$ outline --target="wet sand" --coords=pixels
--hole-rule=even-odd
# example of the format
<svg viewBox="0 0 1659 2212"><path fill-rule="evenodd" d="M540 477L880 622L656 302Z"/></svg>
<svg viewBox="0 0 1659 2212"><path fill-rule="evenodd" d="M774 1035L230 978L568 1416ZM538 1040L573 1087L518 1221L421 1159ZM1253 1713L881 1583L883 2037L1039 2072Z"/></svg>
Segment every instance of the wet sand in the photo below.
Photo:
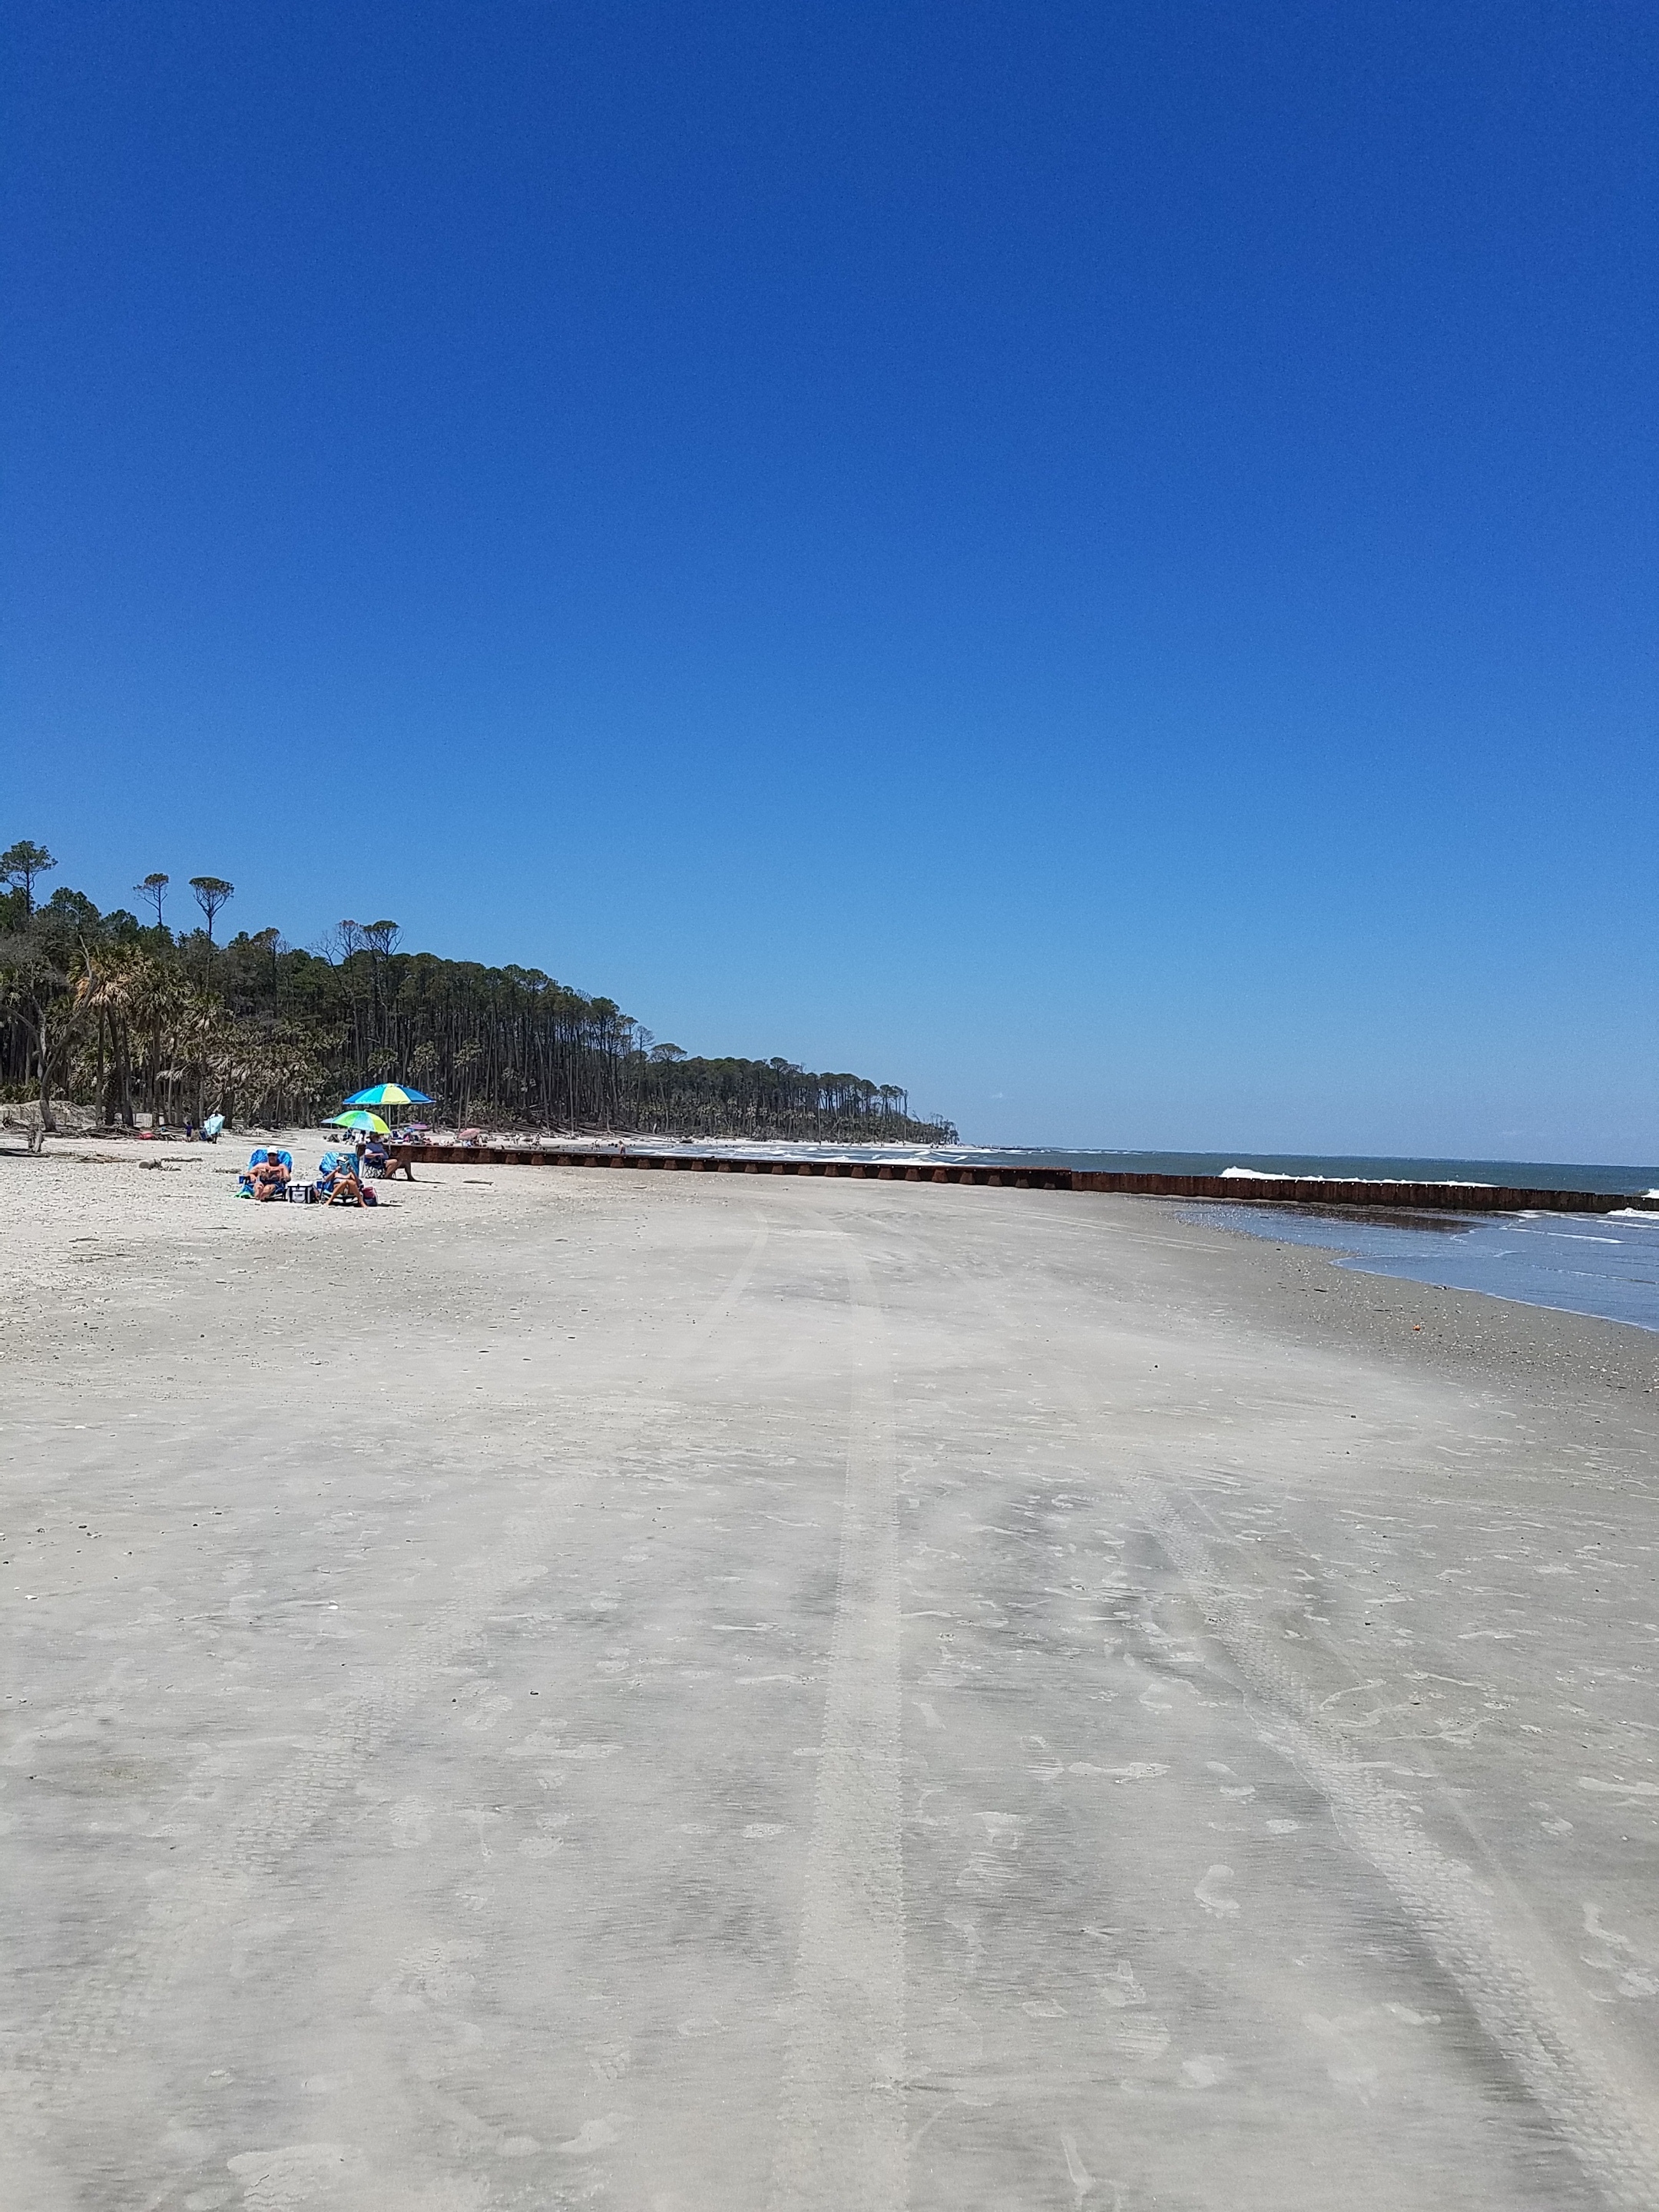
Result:
<svg viewBox="0 0 1659 2212"><path fill-rule="evenodd" d="M231 1151L73 1145L0 1161L7 1739L0 1760L0 1898L8 1960L0 2203L36 2208L732 2208L1552 2207L1659 2204L1659 1725L1655 1683L1658 1340L1639 1331L1340 1271L1319 1252L1250 1243L1153 1202L924 1186L444 1167L368 1217L234 1201Z"/></svg>

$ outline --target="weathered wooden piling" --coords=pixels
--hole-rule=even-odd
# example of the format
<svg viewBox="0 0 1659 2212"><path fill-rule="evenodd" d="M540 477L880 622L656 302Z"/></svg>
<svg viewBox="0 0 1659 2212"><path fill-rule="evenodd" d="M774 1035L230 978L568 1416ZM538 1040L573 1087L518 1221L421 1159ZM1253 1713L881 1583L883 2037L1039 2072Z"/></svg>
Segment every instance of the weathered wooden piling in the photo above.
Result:
<svg viewBox="0 0 1659 2212"><path fill-rule="evenodd" d="M1481 1213L1542 1211L1594 1215L1627 1208L1659 1212L1659 1200L1644 1192L1622 1194L1448 1182L1413 1182L1303 1177L1253 1177L1079 1170L1034 1164L812 1159L653 1152L620 1147L420 1143L392 1146L396 1158L430 1166L486 1164L723 1174L741 1173L942 1183L990 1188L1018 1188L1261 1204L1311 1205L1358 1209Z"/></svg>

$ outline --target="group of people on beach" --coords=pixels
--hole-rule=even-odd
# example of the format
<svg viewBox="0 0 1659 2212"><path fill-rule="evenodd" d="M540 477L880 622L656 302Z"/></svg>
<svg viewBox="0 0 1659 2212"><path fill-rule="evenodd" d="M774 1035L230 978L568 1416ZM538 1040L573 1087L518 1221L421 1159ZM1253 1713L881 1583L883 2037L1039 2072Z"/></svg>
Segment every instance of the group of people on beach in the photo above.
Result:
<svg viewBox="0 0 1659 2212"><path fill-rule="evenodd" d="M348 1148L325 1152L312 1186L316 1200L328 1205L372 1207L379 1202L373 1182L389 1179L401 1167L408 1180L414 1181L409 1161L395 1159L377 1135L371 1135L360 1155ZM258 1202L287 1201L293 1189L294 1176L287 1155L267 1149L252 1161L243 1180L244 1188Z"/></svg>
<svg viewBox="0 0 1659 2212"><path fill-rule="evenodd" d="M326 1154L313 1184L317 1201L331 1205L372 1206L378 1203L377 1195L359 1174L354 1154ZM268 1152L263 1159L251 1165L246 1179L256 1202L287 1201L294 1185L293 1172L280 1155Z"/></svg>

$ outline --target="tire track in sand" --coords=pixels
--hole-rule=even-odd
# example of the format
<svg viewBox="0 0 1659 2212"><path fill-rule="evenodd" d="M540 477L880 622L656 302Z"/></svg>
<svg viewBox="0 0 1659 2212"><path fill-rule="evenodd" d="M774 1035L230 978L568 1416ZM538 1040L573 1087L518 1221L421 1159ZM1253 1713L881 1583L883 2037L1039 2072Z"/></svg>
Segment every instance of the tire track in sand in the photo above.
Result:
<svg viewBox="0 0 1659 2212"><path fill-rule="evenodd" d="M1352 1746L1322 1721L1312 1696L1273 1648L1242 1598L1219 1571L1205 1541L1152 1482L1125 1476L1122 1487L1185 1580L1210 1630L1228 1653L1245 1686L1260 1735L1324 1796L1344 1838L1376 1869L1439 1963L1457 1984L1487 2035L1610 2204L1635 2212L1659 2212L1659 2153L1640 2087L1621 2080L1620 2064L1478 1887L1473 1873L1443 1852L1407 1808L1363 1768Z"/></svg>
<svg viewBox="0 0 1659 2212"><path fill-rule="evenodd" d="M899 2212L905 2200L906 2144L903 2098L904 1942L902 1850L900 1619L892 1380L880 1303L866 1261L848 1236L842 1247L862 1354L850 1410L838 1578L813 1825L807 1852L801 1920L769 2197L770 2212Z"/></svg>
<svg viewBox="0 0 1659 2212"><path fill-rule="evenodd" d="M456 1594L437 1609L392 1666L362 1681L311 1745L256 1792L200 1863L182 1875L172 1895L154 1900L144 1930L70 1979L36 2032L13 2043L1 2081L13 2121L38 2133L76 2099L88 2069L105 2067L155 2014L190 1958L246 1915L251 1895L390 1739L405 1713L428 1697L441 1671L477 1638L503 1597L541 1573L544 1555L568 1518L574 1499L568 1488L556 1504L516 1515L504 1541L456 1571ZM741 1265L665 1366L669 1379L692 1358L705 1358L711 1335L733 1312L756 1272L770 1230L763 1216ZM653 1416L650 1404L641 1401L636 1418L642 1426Z"/></svg>

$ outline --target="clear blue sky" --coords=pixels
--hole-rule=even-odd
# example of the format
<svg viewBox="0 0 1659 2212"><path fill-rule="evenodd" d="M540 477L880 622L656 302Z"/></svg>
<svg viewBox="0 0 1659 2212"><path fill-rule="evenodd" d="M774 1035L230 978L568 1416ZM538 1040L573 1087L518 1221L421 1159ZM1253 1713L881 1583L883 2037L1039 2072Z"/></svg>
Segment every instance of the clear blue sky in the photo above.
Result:
<svg viewBox="0 0 1659 2212"><path fill-rule="evenodd" d="M532 965L617 998L664 1038L898 1079L979 1140L1659 1159L1657 181L1659 13L1639 4L61 4L3 18L3 841L33 836L104 905L152 868L233 878L231 922L310 942L341 916L398 918L411 945Z"/></svg>

